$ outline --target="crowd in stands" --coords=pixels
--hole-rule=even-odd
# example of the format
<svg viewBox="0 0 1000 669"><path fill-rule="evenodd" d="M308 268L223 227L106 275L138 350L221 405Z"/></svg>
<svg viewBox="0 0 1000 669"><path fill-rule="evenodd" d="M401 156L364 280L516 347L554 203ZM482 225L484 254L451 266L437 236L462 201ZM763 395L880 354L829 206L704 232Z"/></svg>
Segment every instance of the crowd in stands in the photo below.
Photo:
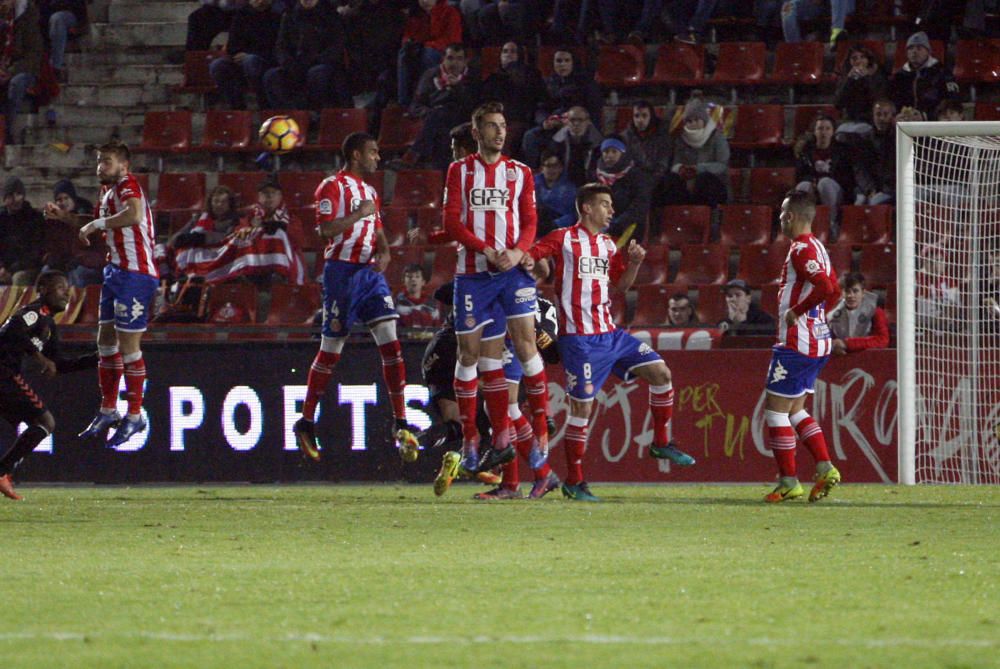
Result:
<svg viewBox="0 0 1000 669"><path fill-rule="evenodd" d="M444 170L460 148L474 150L467 120L472 109L486 99L503 102L508 123L507 152L534 168L540 234L575 223L574 198L578 187L594 180L612 187L615 215L608 233L654 245L666 239L664 212L710 208L701 243L720 243L726 208L747 203L742 177L747 166L766 165L789 172L787 187L812 192L824 210L823 241L837 243L845 205L876 207L895 204L895 121L964 119L968 93L959 87L936 41L984 35L986 10L996 9L992 0L953 3L867 0L487 0L203 0L188 20L187 50L202 51L227 32L226 48L214 54L208 70L217 87L208 104L229 109L298 109L311 111L365 106L374 135L388 118L419 122L411 140L382 165L393 171ZM803 133L758 152L734 140L734 107L706 75L689 86L612 86L599 83L600 59L620 45L651 57L653 45L675 43L700 49L725 29L769 45L813 40L828 45L826 59L838 68L810 92L816 109ZM210 192L205 210L171 228L161 260L169 278L185 276L176 258L183 249L214 247L251 235L284 232L293 243L301 242L309 216L281 205L281 183L263 176L259 198L250 210L224 185ZM0 0L0 10L13 17L0 75L8 75L7 109L20 104L38 71L42 31L29 40L20 19L47 26L51 65L62 71L66 32L84 25L87 11L68 0L41 3L42 15L32 0ZM777 314L762 310L761 286L727 269L718 283L725 309L708 323L698 321L697 285L671 293L660 325L668 327L717 327L731 335L773 333ZM47 262L69 269L75 286L98 281L99 264L82 254L34 256L8 251L53 227L23 197L23 185L7 180L0 232L22 241L4 245L0 281L26 283ZM845 300L838 315L836 352L858 350L858 340L883 342L885 316L873 303L889 286L876 280L877 293L866 291L854 248L844 268ZM440 281L419 261L399 273L397 302L406 326L427 326L439 322L440 314L430 294ZM410 231L399 238L405 246L441 242L440 233L410 212ZM898 68L864 36L889 27L902 33L895 45ZM731 91L731 100L754 101L795 91L787 84L757 92ZM754 204L772 208L766 243L780 246L774 212L783 189ZM85 207L68 183L55 190L59 206ZM671 241L670 269L656 276L662 284L676 273L678 243ZM880 7L889 19L879 28L866 25L863 17ZM892 15L907 12L908 25ZM736 250L727 261L736 268Z"/></svg>

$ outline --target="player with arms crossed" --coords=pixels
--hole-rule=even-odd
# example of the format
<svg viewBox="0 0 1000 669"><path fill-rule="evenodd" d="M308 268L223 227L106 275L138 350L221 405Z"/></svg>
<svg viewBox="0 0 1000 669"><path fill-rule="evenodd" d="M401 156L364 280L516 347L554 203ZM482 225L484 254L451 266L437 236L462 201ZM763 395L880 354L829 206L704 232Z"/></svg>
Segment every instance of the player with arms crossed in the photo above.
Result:
<svg viewBox="0 0 1000 669"><path fill-rule="evenodd" d="M531 169L501 154L507 131L502 103L488 102L475 109L472 116L472 129L479 151L451 164L447 175L444 219L445 231L459 244L454 297L455 324L459 354L455 370L454 387L463 426L463 465L472 472L480 468L478 457L479 435L476 425L478 377L482 375L484 400L490 419L498 464L515 456L509 437L508 392L503 370L504 335L509 334L524 373L523 381L532 415L531 424L540 451L548 452L548 432L546 422L548 399L545 370L535 342L536 280L519 264L534 240L537 218ZM437 488L446 488L458 471L458 463L444 461Z"/></svg>
<svg viewBox="0 0 1000 669"><path fill-rule="evenodd" d="M54 418L21 375L23 360L28 357L41 365L44 375L50 377L56 374L97 367L97 354L91 354L75 358L66 357L60 353L54 316L65 310L69 300L69 284L65 275L57 271L45 271L37 280L38 299L15 312L0 328L0 415L15 428L22 421L28 426L0 460L0 493L13 500L21 500L12 485L11 475L22 459L33 451L42 440L54 431Z"/></svg>
<svg viewBox="0 0 1000 669"><path fill-rule="evenodd" d="M776 503L803 496L804 491L797 478L795 457L796 437L804 443L816 461L816 482L809 495L809 501L814 502L824 497L840 482L841 475L831 462L821 428L804 408L806 397L814 392L815 380L831 354L832 340L826 319L826 304L836 304L840 297L838 281L825 247L810 231L815 212L815 202L808 193L793 191L787 194L781 205L780 220L783 234L793 241L781 273L779 293L779 311L782 315L766 382L765 416L768 446L772 449L780 475L778 486L764 498L766 502Z"/></svg>
<svg viewBox="0 0 1000 669"><path fill-rule="evenodd" d="M100 410L90 424L79 436L85 439L102 438L112 426L117 428L107 444L112 447L124 444L135 434L147 428L141 413L146 372L140 344L147 327L149 310L158 287L158 272L153 257L154 223L147 199L137 179L130 172L130 151L125 144L113 141L98 148L97 174L102 188L95 219L80 227L79 236L83 243L89 245L89 236L99 231L105 234L109 251L108 263L104 269L99 311L99 325L97 342L99 357L98 371L102 400ZM47 217L75 224L84 223L76 215L61 210L52 202L46 205ZM124 372L128 412L123 420L116 409L120 381Z"/></svg>
<svg viewBox="0 0 1000 669"><path fill-rule="evenodd" d="M668 424L671 419L674 396L670 371L664 361L651 347L615 326L611 312L610 282L623 292L631 286L646 252L634 239L622 253L613 239L602 232L609 226L614 213L611 188L592 182L578 189L576 205L580 218L576 225L551 232L531 249L529 262L551 257L555 259L555 286L560 315L558 347L566 374L567 391L570 401L570 415L564 441L568 475L562 487L563 495L573 500L595 502L600 500L591 493L583 475L582 463L594 397L612 371L626 382L637 376L649 383L649 404L653 419L654 437L650 452L653 457L668 460L680 466L692 466L696 461L668 440Z"/></svg>
<svg viewBox="0 0 1000 669"><path fill-rule="evenodd" d="M379 349L384 377L392 403L401 455L406 460L417 459L418 445L406 422L404 393L406 372L396 328L397 313L383 273L390 259L389 248L381 222L379 194L364 179L376 171L380 157L377 141L367 133L353 133L343 140L342 151L347 164L339 173L324 180L318 187L315 195L318 227L321 236L329 239L323 277L323 320L321 345L309 371L301 418L294 423L293 430L299 448L309 458L317 461L321 458L314 423L316 406L327 388L352 325L359 320L368 327Z"/></svg>

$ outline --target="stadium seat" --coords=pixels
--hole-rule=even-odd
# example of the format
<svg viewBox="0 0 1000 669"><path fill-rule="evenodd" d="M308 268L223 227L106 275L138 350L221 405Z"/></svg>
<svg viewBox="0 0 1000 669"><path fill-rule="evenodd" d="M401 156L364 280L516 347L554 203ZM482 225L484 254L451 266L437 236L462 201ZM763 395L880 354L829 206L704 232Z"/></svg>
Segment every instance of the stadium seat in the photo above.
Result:
<svg viewBox="0 0 1000 669"><path fill-rule="evenodd" d="M310 207L289 210L292 220L288 230L288 233L293 245L305 252L318 252L324 250L327 244L327 240L321 237L316 225L315 209Z"/></svg>
<svg viewBox="0 0 1000 669"><path fill-rule="evenodd" d="M837 242L843 244L885 244L892 242L893 222L893 207L888 205L870 206L852 206L841 207L840 233Z"/></svg>
<svg viewBox="0 0 1000 669"><path fill-rule="evenodd" d="M191 111L157 111L145 112L141 143L131 151L137 153L163 153L174 154L187 152L191 148L192 134L192 116Z"/></svg>
<svg viewBox="0 0 1000 669"><path fill-rule="evenodd" d="M1000 120L1000 102L977 102L975 106L975 120L984 121L995 121Z"/></svg>
<svg viewBox="0 0 1000 669"><path fill-rule="evenodd" d="M744 168L738 168L730 167L728 170L729 185L733 202L742 202L746 201L745 172Z"/></svg>
<svg viewBox="0 0 1000 669"><path fill-rule="evenodd" d="M883 307L882 307L886 314L888 322L893 326L897 321L897 283L891 283L886 286L885 293L885 299Z"/></svg>
<svg viewBox="0 0 1000 669"><path fill-rule="evenodd" d="M728 249L720 245L706 244L708 245L686 245L681 248L681 258L677 274L673 279L673 283L689 285L708 284L721 284L725 282L728 274L728 268L729 258Z"/></svg>
<svg viewBox="0 0 1000 669"><path fill-rule="evenodd" d="M587 59L585 50L579 47L547 46L539 47L536 58L535 63L543 77L549 77L554 73L553 66L553 60L554 54L558 51L568 51L573 54L574 67L574 71L585 71L587 64Z"/></svg>
<svg viewBox="0 0 1000 669"><path fill-rule="evenodd" d="M847 244L828 244L826 247L832 265L837 274L838 278L854 269L853 262L853 251L851 246Z"/></svg>
<svg viewBox="0 0 1000 669"><path fill-rule="evenodd" d="M719 207L721 212L720 243L729 246L748 244L766 244L770 242L774 208L766 205L738 205L723 205Z"/></svg>
<svg viewBox="0 0 1000 669"><path fill-rule="evenodd" d="M595 79L598 84L610 88L622 88L638 86L645 83L645 68L644 51L638 47L631 45L602 45L599 50L597 68Z"/></svg>
<svg viewBox="0 0 1000 669"><path fill-rule="evenodd" d="M662 244L652 244L647 246L645 259L639 267L635 280L634 285L660 284L666 281L669 268L669 247Z"/></svg>
<svg viewBox="0 0 1000 669"><path fill-rule="evenodd" d="M263 172L230 172L228 173L219 173L217 183L231 189L236 195L239 208L247 207L257 202L257 187L268 175Z"/></svg>
<svg viewBox="0 0 1000 669"><path fill-rule="evenodd" d="M385 189L385 176L386 174L384 170L379 170L366 177L365 181L373 187L374 187L376 191L384 202L386 190Z"/></svg>
<svg viewBox="0 0 1000 669"><path fill-rule="evenodd" d="M387 240L390 246L397 246L407 244L407 233L410 227L411 211L404 207L389 206L382 209L382 223Z"/></svg>
<svg viewBox="0 0 1000 669"><path fill-rule="evenodd" d="M768 245L745 245L740 247L738 267L736 277L745 281L752 287L761 287L768 284L779 282L782 268L791 244L786 240L781 240Z"/></svg>
<svg viewBox="0 0 1000 669"><path fill-rule="evenodd" d="M457 247L453 244L441 245L433 247L434 253L431 276L429 283L435 287L452 280L455 274L457 263Z"/></svg>
<svg viewBox="0 0 1000 669"><path fill-rule="evenodd" d="M390 247L391 258L388 266L384 273L386 280L394 293L402 287L404 270L407 265L416 264L425 267L424 259L426 247L415 245Z"/></svg>
<svg viewBox="0 0 1000 669"><path fill-rule="evenodd" d="M956 80L961 83L992 83L1000 81L1000 39L982 39L980 40L961 40L956 44L954 74Z"/></svg>
<svg viewBox="0 0 1000 669"><path fill-rule="evenodd" d="M668 320L668 310L670 297L678 293L688 293L688 287L675 284L647 285L637 287L635 313L630 324L634 326L657 326L666 324Z"/></svg>
<svg viewBox="0 0 1000 669"><path fill-rule="evenodd" d="M752 85L761 83L764 79L766 55L766 45L762 42L725 42L720 44L716 68L712 78L712 83L716 85Z"/></svg>
<svg viewBox="0 0 1000 669"><path fill-rule="evenodd" d="M205 51L186 51L184 55L184 83L173 90L178 93L202 94L215 90L215 84L210 75L209 66L212 61L222 55L222 51L212 50Z"/></svg>
<svg viewBox="0 0 1000 669"><path fill-rule="evenodd" d="M86 285L84 298L82 308L73 324L80 325L97 325L99 318L99 304L102 285ZM2 298L0 298L0 311L2 311Z"/></svg>
<svg viewBox="0 0 1000 669"><path fill-rule="evenodd" d="M304 325L311 324L315 314L322 306L321 286L313 282L302 285L274 284L271 289L271 308L265 323L269 325Z"/></svg>
<svg viewBox="0 0 1000 669"><path fill-rule="evenodd" d="M315 204L315 194L319 185L327 176L324 172L316 171L284 171L278 173L279 181L283 190L283 199L286 206L293 208L308 207Z"/></svg>
<svg viewBox="0 0 1000 669"><path fill-rule="evenodd" d="M259 119L261 123L275 116L289 116L295 121L299 128L302 139L302 146L308 145L306 141L311 123L310 114L309 110L293 109L269 109L263 110L259 113Z"/></svg>
<svg viewBox="0 0 1000 669"><path fill-rule="evenodd" d="M760 298L759 303L762 310L771 315L777 318L779 314L778 298L780 285L776 283L761 286L760 291Z"/></svg>
<svg viewBox="0 0 1000 669"><path fill-rule="evenodd" d="M830 210L829 206L823 205L817 205L815 215L812 226L812 232L815 237L825 244L828 243L830 236Z"/></svg>
<svg viewBox="0 0 1000 669"><path fill-rule="evenodd" d="M436 230L443 229L443 213L441 208L424 207L416 209L416 215L415 226L421 229L425 234L429 235Z"/></svg>
<svg viewBox="0 0 1000 669"><path fill-rule="evenodd" d="M899 41L895 43L895 49L894 60L892 69L893 73L901 69L907 61L907 58L905 41ZM946 49L945 44L942 40L930 40L931 46L931 55L939 61L944 62Z"/></svg>
<svg viewBox="0 0 1000 669"><path fill-rule="evenodd" d="M422 119L407 116L404 109L399 107L389 107L383 110L378 138L379 147L381 151L390 152L397 152L405 150L415 141L422 129L423 123Z"/></svg>
<svg viewBox="0 0 1000 669"><path fill-rule="evenodd" d="M707 325L714 325L725 319L729 313L726 304L725 295L721 287L712 285L713 286L702 286L699 288L695 311L697 320Z"/></svg>
<svg viewBox="0 0 1000 669"><path fill-rule="evenodd" d="M249 283L223 283L210 286L205 312L210 322L222 320L226 317L219 313L228 305L232 305L242 312L233 320L225 319L226 323L255 323L257 312L257 287Z"/></svg>
<svg viewBox="0 0 1000 669"><path fill-rule="evenodd" d="M652 75L647 83L671 86L695 86L702 85L705 75L705 54L703 45L694 45L678 42L674 42L659 45Z"/></svg>
<svg viewBox="0 0 1000 669"><path fill-rule="evenodd" d="M784 137L784 108L779 105L741 105L737 113L733 137L729 144L734 148L741 149L760 149L775 148L783 145Z"/></svg>
<svg viewBox="0 0 1000 669"><path fill-rule="evenodd" d="M834 61L834 72L835 76L839 76L844 70L847 59L851 48L856 44L860 44L873 52L880 68L885 64L885 47L884 42L876 40L858 40L850 39L848 40L841 40L837 42Z"/></svg>
<svg viewBox="0 0 1000 669"><path fill-rule="evenodd" d="M829 105L798 105L793 107L793 129L791 139L792 144L805 133L811 131L813 123L817 115L822 114L830 116L836 120L839 119L839 113L835 106Z"/></svg>
<svg viewBox="0 0 1000 669"><path fill-rule="evenodd" d="M493 46L484 46L479 51L478 63L480 72L481 79L485 80L491 75L499 71L500 67L500 57L501 47Z"/></svg>
<svg viewBox="0 0 1000 669"><path fill-rule="evenodd" d="M794 43L784 42L778 43L775 51L774 68L772 73L767 82L784 85L816 85L823 82L823 73L824 44L817 42L804 41Z"/></svg>
<svg viewBox="0 0 1000 669"><path fill-rule="evenodd" d="M711 223L711 208L707 206L669 206L663 208L659 235L656 241L661 244L676 246L693 243L699 244L707 242Z"/></svg>
<svg viewBox="0 0 1000 669"><path fill-rule="evenodd" d="M245 151L250 148L257 148L251 146L251 139L252 113L247 111L208 110L205 115L205 123L203 139L197 150L213 153Z"/></svg>
<svg viewBox="0 0 1000 669"><path fill-rule="evenodd" d="M147 198L151 203L152 200L152 193L150 189L149 177L149 173L139 173L137 172L132 174L139 183L144 194L146 194Z"/></svg>
<svg viewBox="0 0 1000 669"><path fill-rule="evenodd" d="M0 285L0 324L6 321L14 311L20 307L21 303L21 299L25 291L23 287L19 286L5 285Z"/></svg>
<svg viewBox="0 0 1000 669"><path fill-rule="evenodd" d="M865 276L867 287L882 287L895 282L897 277L896 268L896 249L894 244L877 244L873 245L862 245L859 263L859 272Z"/></svg>
<svg viewBox="0 0 1000 669"><path fill-rule="evenodd" d="M795 186L795 167L781 168L765 167L767 168L751 168L750 185L750 202L759 205L766 205L770 207L779 207L787 192Z"/></svg>
<svg viewBox="0 0 1000 669"><path fill-rule="evenodd" d="M444 185L444 178L442 172L438 170L406 170L397 172L395 186L391 204L396 207L436 207L440 206Z"/></svg>
<svg viewBox="0 0 1000 669"><path fill-rule="evenodd" d="M206 182L204 173L199 172L195 173L160 173L155 205L156 211L175 211L179 210L194 211L202 210L205 206Z"/></svg>
<svg viewBox="0 0 1000 669"><path fill-rule="evenodd" d="M349 135L355 132L368 132L368 115L367 110L360 108L326 108L321 111L318 141L314 144L307 144L304 148L308 151L340 151L344 140Z"/></svg>
<svg viewBox="0 0 1000 669"><path fill-rule="evenodd" d="M616 290L610 290L610 307L612 319L617 326L624 327L629 325L629 321L627 317L627 298L623 292Z"/></svg>

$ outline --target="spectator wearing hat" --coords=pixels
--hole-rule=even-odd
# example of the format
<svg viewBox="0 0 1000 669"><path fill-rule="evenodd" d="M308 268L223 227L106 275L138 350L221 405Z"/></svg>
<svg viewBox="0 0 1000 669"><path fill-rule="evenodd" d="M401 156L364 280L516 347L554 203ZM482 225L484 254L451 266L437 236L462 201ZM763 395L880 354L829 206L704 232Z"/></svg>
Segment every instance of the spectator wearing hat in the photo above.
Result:
<svg viewBox="0 0 1000 669"><path fill-rule="evenodd" d="M7 279L6 283L24 286L31 285L43 264L44 245L45 239L43 214L32 207L25 197L26 191L23 182L17 177L11 176L5 180L3 192L3 208L0 212L0 263L4 267L0 280Z"/></svg>
<svg viewBox="0 0 1000 669"><path fill-rule="evenodd" d="M888 347L890 337L887 317L878 304L877 294L865 290L865 278L861 273L850 272L842 277L843 295L841 302L829 313L827 318L833 338L832 351L834 355L843 355L864 350Z"/></svg>
<svg viewBox="0 0 1000 669"><path fill-rule="evenodd" d="M671 169L664 179L661 189L656 196L657 204L674 205L705 205L713 207L728 201L727 175L730 156L730 148L722 130L710 116L705 102L699 97L693 97L685 106L683 114L683 126L673 144Z"/></svg>
<svg viewBox="0 0 1000 669"><path fill-rule="evenodd" d="M600 157L597 161L591 180L598 182L611 188L614 214L607 232L611 236L617 238L626 235L640 242L644 240L650 206L650 181L646 172L636 164L623 141L617 137L609 137L600 144Z"/></svg>
<svg viewBox="0 0 1000 669"><path fill-rule="evenodd" d="M276 175L268 175L258 186L258 201L251 208L243 226L237 230L237 234L246 236L258 228L263 228L265 234L274 234L279 229L287 231L293 221L288 209L283 200L283 190Z"/></svg>
<svg viewBox="0 0 1000 669"><path fill-rule="evenodd" d="M732 279L722 289L726 299L727 317L718 323L717 327L729 335L771 335L776 333L776 322L774 317L763 310L752 301L751 289L743 279Z"/></svg>
<svg viewBox="0 0 1000 669"><path fill-rule="evenodd" d="M65 272L71 285L77 287L103 283L103 268L106 263L107 247L102 241L92 240L89 246L83 246L78 237L78 226L49 217L45 222L45 269L56 269ZM68 178L57 182L53 189L53 203L59 210L77 215L92 215L95 206L89 201L78 196L74 184Z"/></svg>
<svg viewBox="0 0 1000 669"><path fill-rule="evenodd" d="M16 117L30 88L36 85L41 69L44 47L42 36L39 26L40 17L36 4L31 0L0 0L0 23L5 23L6 48L0 49L0 85L6 89L6 103L4 110L6 125L6 144L15 144Z"/></svg>
<svg viewBox="0 0 1000 669"><path fill-rule="evenodd" d="M271 0L249 0L248 6L238 10L233 17L225 54L213 60L209 67L210 74L226 103L233 109L246 109L245 93L248 87L258 92L263 100L262 80L265 70L274 65L274 51L282 15L273 9Z"/></svg>
<svg viewBox="0 0 1000 669"><path fill-rule="evenodd" d="M541 167L535 174L535 186L536 206L538 213L538 230L536 238L540 238L554 229L573 225L577 219L575 203L577 188L569 179L560 154L549 149L542 152Z"/></svg>
<svg viewBox="0 0 1000 669"><path fill-rule="evenodd" d="M427 277L423 268L420 264L413 263L406 266L403 272L403 280L404 290L397 294L395 300L401 327L436 327L443 323L438 305L432 294L426 291Z"/></svg>
<svg viewBox="0 0 1000 669"><path fill-rule="evenodd" d="M931 119L936 108L944 100L949 99L960 100L960 90L951 72L931 54L931 46L927 34L923 32L917 32L910 36L906 44L907 61L899 71L892 75L889 85L890 96L902 115L914 109L925 120Z"/></svg>

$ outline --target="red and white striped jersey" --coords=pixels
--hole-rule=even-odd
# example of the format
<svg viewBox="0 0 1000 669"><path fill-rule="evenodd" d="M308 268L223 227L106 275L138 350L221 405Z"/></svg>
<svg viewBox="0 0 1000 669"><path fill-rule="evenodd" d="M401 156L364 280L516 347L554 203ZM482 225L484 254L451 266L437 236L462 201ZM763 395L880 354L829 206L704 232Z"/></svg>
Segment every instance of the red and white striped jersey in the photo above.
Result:
<svg viewBox="0 0 1000 669"><path fill-rule="evenodd" d="M469 274L489 270L483 250L488 247L498 250L518 248L526 253L534 240L537 218L532 170L524 164L502 155L496 163L486 164L479 154L475 153L451 164L448 171L444 204L444 226L451 238L459 243L456 274Z"/></svg>
<svg viewBox="0 0 1000 669"><path fill-rule="evenodd" d="M789 348L809 357L822 357L831 354L832 340L826 317L826 299L831 296L823 293L823 298L800 315L793 326L788 326L783 317L787 310L805 302L814 303L819 295L816 283L831 287L838 294L836 274L824 245L810 233L799 235L793 242L781 272L779 294L779 315L778 346Z"/></svg>
<svg viewBox="0 0 1000 669"><path fill-rule="evenodd" d="M127 174L113 186L103 185L95 213L96 217L107 218L124 210L128 199L138 199L140 203L141 220L130 226L105 230L105 238L109 249L108 261L122 269L159 278L153 251L155 235L154 230L154 220L146 197L137 179L131 174Z"/></svg>
<svg viewBox="0 0 1000 669"><path fill-rule="evenodd" d="M570 227L555 230L538 242L529 252L535 260L550 257L555 258L555 286L560 318L560 334L593 335L607 333L616 329L611 312L611 299L609 282L617 282L626 269L624 261L613 239L604 233L594 234L578 223Z"/></svg>
<svg viewBox="0 0 1000 669"><path fill-rule="evenodd" d="M370 263L375 252L376 232L382 228L380 198L374 187L349 172L343 170L321 182L315 193L317 227L322 223L345 217L357 209L363 200L372 200L375 204L375 214L360 219L340 234L332 238L325 249L324 256L327 260L338 260L361 264Z"/></svg>

